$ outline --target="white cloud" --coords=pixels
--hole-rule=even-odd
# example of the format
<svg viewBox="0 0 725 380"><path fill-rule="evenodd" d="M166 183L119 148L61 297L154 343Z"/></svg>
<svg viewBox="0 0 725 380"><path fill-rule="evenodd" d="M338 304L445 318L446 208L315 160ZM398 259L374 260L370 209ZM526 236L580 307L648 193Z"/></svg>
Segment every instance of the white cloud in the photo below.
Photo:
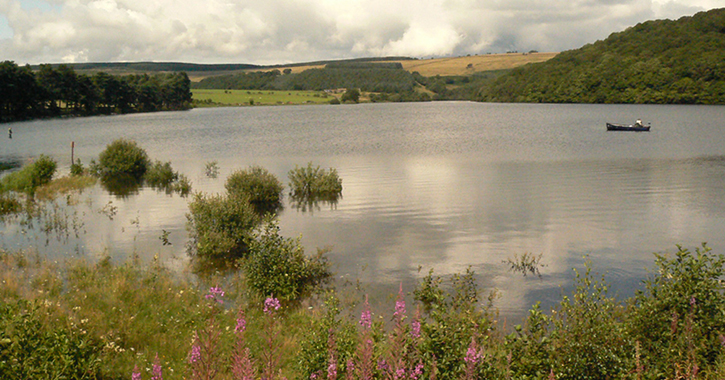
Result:
<svg viewBox="0 0 725 380"><path fill-rule="evenodd" d="M182 61L207 63L230 62L264 64L385 55L427 56L458 55L517 50L559 51L576 48L643 21L658 18L677 18L704 10L725 6L725 0L449 0L266 0L154 0L0 0L0 59L11 59L21 64L70 61Z"/></svg>

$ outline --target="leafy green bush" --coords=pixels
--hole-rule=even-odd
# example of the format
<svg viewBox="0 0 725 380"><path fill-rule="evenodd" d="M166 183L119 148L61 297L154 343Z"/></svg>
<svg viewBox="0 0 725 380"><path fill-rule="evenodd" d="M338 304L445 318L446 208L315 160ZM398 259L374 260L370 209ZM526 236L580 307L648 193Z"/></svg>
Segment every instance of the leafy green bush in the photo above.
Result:
<svg viewBox="0 0 725 380"><path fill-rule="evenodd" d="M87 335L81 327L73 323L69 327L59 326L46 327L42 322L41 316L42 312L41 307L38 303L21 300L0 303L0 373L3 379L14 380L41 378L52 379L68 378L77 379L96 379L99 373L101 344Z"/></svg>
<svg viewBox="0 0 725 380"><path fill-rule="evenodd" d="M597 280L592 277L591 269L588 265L583 276L576 270L576 287L571 297L564 297L554 319L555 331L552 344L553 369L559 379L595 379L620 378L634 367L634 343L628 338L623 320L625 316L625 308L613 298L607 296L608 286L604 279Z"/></svg>
<svg viewBox="0 0 725 380"><path fill-rule="evenodd" d="M149 159L146 151L138 146L134 141L123 139L118 139L109 144L106 148L99 156L99 160L98 164L93 166L92 171L102 178L121 176L125 175L139 180L143 177L147 170L149 165Z"/></svg>
<svg viewBox="0 0 725 380"><path fill-rule="evenodd" d="M169 188L178 178L178 173L173 170L170 162L163 163L157 160L153 164L149 165L144 175L144 178L149 186L160 188Z"/></svg>
<svg viewBox="0 0 725 380"><path fill-rule="evenodd" d="M187 246L187 251L191 257L221 262L246 257L248 249L246 241L251 235L253 230L258 224L260 219L246 197L241 196L213 195L208 196L197 192L189 204L189 211L187 215L189 235L191 239Z"/></svg>
<svg viewBox="0 0 725 380"><path fill-rule="evenodd" d="M678 246L678 250L672 259L656 253L657 274L645 282L645 290L638 292L634 300L635 308L628 321L634 338L642 344L642 356L644 361L658 376L671 378L684 367L696 366L703 368L714 366L725 352L725 290L723 279L725 275L725 255L711 253L711 249L704 244L702 248L698 248L693 252Z"/></svg>
<svg viewBox="0 0 725 380"><path fill-rule="evenodd" d="M252 166L245 170L239 170L232 173L227 179L225 186L227 192L231 195L246 195L253 206L260 212L277 210L281 205L283 186L281 182L272 174L262 167L256 166Z"/></svg>
<svg viewBox="0 0 725 380"><path fill-rule="evenodd" d="M52 158L42 155L32 164L26 166L19 171L11 173L4 177L0 184L3 192L8 191L22 192L32 196L37 188L50 182L57 169L57 163Z"/></svg>
<svg viewBox="0 0 725 380"><path fill-rule="evenodd" d="M85 170L85 169L80 159L76 159L75 163L71 164L70 170L70 174L73 176L80 176L84 174Z"/></svg>
<svg viewBox="0 0 725 380"><path fill-rule="evenodd" d="M281 300L296 300L310 293L314 287L328 280L331 275L328 264L323 251L318 251L317 256L307 257L298 239L285 238L279 235L279 228L276 222L270 220L260 230L255 232L249 240L249 257L242 263L248 286L261 296L273 296Z"/></svg>
<svg viewBox="0 0 725 380"><path fill-rule="evenodd" d="M332 168L328 170L321 169L319 166L313 167L311 162L305 167L301 167L297 166L288 173L290 191L290 195L297 198L311 198L325 200L335 200L341 195L342 189L342 182L337 173L336 169Z"/></svg>
<svg viewBox="0 0 725 380"><path fill-rule="evenodd" d="M450 277L448 283L452 291L447 291L443 288L444 280L438 276L434 276L432 271L419 283L414 292L415 299L423 305L423 319L429 322L422 325L423 339L419 346L425 361L430 363L435 361L439 372L437 379L462 379L466 368L461 365L473 338L484 339L489 339L488 333L493 327L493 319L489 312L491 304L484 310L477 306L480 297L478 288L474 278L474 273L469 267L465 274L456 274ZM477 373L483 378L503 378L492 373ZM479 365L479 371L489 372L493 369L485 365ZM489 299L490 302L494 294Z"/></svg>

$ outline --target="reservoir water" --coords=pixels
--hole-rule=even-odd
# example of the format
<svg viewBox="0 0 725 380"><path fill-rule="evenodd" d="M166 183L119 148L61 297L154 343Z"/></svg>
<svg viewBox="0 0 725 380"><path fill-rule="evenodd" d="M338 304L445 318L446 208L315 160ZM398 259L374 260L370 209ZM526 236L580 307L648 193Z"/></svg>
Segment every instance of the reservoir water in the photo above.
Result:
<svg viewBox="0 0 725 380"><path fill-rule="evenodd" d="M572 288L573 268L582 268L587 261L612 284L612 293L630 297L654 266L654 253L673 252L678 244L693 249L705 242L717 252L725 250L725 106L600 105L541 105L434 102L426 103L219 108L175 112L36 121L10 124L14 138L0 140L0 162L24 163L43 153L59 161L61 175L69 171L72 141L76 156L86 165L111 142L120 137L136 140L154 160L171 161L173 168L191 179L194 190L213 194L224 190L224 181L232 171L261 164L286 184L288 170L308 163L337 169L343 181L343 197L338 203L304 211L287 205L278 218L283 235L300 236L308 253L326 247L337 279L360 283L368 292L394 295L400 282L408 292L431 269L441 276L473 269L483 289L498 289L501 297L495 302L503 316L520 317L537 300L548 309ZM157 255L168 267L182 269L186 262L186 213L189 199L145 188L127 197L115 197L97 186L72 199L61 198L46 208L45 219L60 218L70 227L56 232L39 219L28 223L19 217L0 222L0 249L24 249L54 258L83 256L95 259L108 255L120 263L137 253L145 261ZM526 253L542 256L541 277L511 273L504 260ZM629 124L639 117L653 125L650 133L606 132L605 122ZM206 177L204 166L215 160L221 170L217 178ZM162 245L161 234L166 232L172 245Z"/></svg>

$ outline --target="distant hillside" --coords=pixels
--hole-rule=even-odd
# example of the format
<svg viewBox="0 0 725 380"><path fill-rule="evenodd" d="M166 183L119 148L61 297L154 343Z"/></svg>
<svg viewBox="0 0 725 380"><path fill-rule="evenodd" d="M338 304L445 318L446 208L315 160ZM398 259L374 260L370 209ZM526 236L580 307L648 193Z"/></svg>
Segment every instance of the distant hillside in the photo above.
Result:
<svg viewBox="0 0 725 380"><path fill-rule="evenodd" d="M606 39L575 50L563 52L546 62L517 68L481 88L478 100L502 102L636 103L725 104L725 9L717 9L676 20L661 20L644 22L619 33L614 33Z"/></svg>

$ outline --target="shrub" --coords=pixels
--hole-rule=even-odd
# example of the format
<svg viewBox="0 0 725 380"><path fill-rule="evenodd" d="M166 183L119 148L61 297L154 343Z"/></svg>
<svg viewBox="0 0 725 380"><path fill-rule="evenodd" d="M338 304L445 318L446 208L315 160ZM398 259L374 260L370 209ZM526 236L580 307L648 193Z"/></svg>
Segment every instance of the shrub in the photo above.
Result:
<svg viewBox="0 0 725 380"><path fill-rule="evenodd" d="M621 378L633 367L634 345L627 335L623 321L625 314L624 306L607 295L608 286L604 279L594 279L588 264L584 276L576 270L576 287L571 297L564 297L554 318L555 332L552 343L552 353L554 361L554 370L558 379L594 379Z"/></svg>
<svg viewBox="0 0 725 380"><path fill-rule="evenodd" d="M80 159L77 159L75 163L71 164L70 170L70 174L73 176L80 176L84 174L85 170L85 169Z"/></svg>
<svg viewBox="0 0 725 380"><path fill-rule="evenodd" d="M125 175L140 180L146 172L149 165L149 159L145 150L141 148L133 141L123 139L119 139L106 146L106 148L99 156L99 162L93 171L103 178Z"/></svg>
<svg viewBox="0 0 725 380"><path fill-rule="evenodd" d="M634 301L635 309L628 320L634 339L638 340L642 346L642 355L645 363L659 376L672 378L680 368L698 366L702 368L715 365L725 350L723 346L725 342L725 286L722 279L725 275L725 255L711 253L711 249L704 244L693 252L679 246L673 258L656 254L657 275L645 281L645 290L637 293Z"/></svg>
<svg viewBox="0 0 725 380"><path fill-rule="evenodd" d="M2 191L9 191L22 192L32 196L37 188L50 182L57 169L57 163L51 158L42 154L36 161L16 172L9 174L2 179Z"/></svg>
<svg viewBox="0 0 725 380"><path fill-rule="evenodd" d="M281 203L283 187L282 183L272 174L262 167L257 166L253 166L245 170L238 170L231 174L227 179L225 186L227 192L231 195L243 195L248 197L250 202L259 212L266 211L275 211L280 207Z"/></svg>
<svg viewBox="0 0 725 380"><path fill-rule="evenodd" d="M19 212L22 208L21 203L16 199L12 197L8 197L3 194L0 194L0 216L11 214Z"/></svg>
<svg viewBox="0 0 725 380"><path fill-rule="evenodd" d="M150 165L144 175L147 184L152 187L159 188L169 188L178 178L178 173L173 170L170 162L163 163L157 160L152 164Z"/></svg>
<svg viewBox="0 0 725 380"><path fill-rule="evenodd" d="M342 189L342 181L339 177L336 170L331 168L327 171L318 167L313 167L311 162L305 167L301 167L297 166L287 174L290 181L290 195L296 198L301 198L325 200L335 200L341 195Z"/></svg>
<svg viewBox="0 0 725 380"><path fill-rule="evenodd" d="M187 252L193 257L220 262L226 262L247 256L247 239L259 222L259 217L254 211L247 198L240 196L214 195L206 196L197 192L189 204L189 211L187 215L189 235L191 239L187 247Z"/></svg>
<svg viewBox="0 0 725 380"><path fill-rule="evenodd" d="M94 379L99 375L101 344L87 335L80 327L73 324L68 327L61 326L47 327L42 323L41 316L44 312L38 302L32 302L21 300L0 303L0 371L5 379L57 378Z"/></svg>
<svg viewBox="0 0 725 380"><path fill-rule="evenodd" d="M423 319L430 321L422 325L423 339L420 346L425 362L429 363L436 362L440 379L459 379L463 377L465 368L461 363L473 339L486 336L488 330L493 328L493 319L486 309L481 309L477 307L479 299L479 291L474 279L474 272L468 268L465 274L456 274L450 277L449 282L452 291L448 292L442 288L443 279L433 275L432 271L424 278L414 291L415 299L423 305ZM487 370L486 366L479 364L479 371ZM487 374L482 378L501 378ZM490 302L494 294L489 298Z"/></svg>
<svg viewBox="0 0 725 380"><path fill-rule="evenodd" d="M310 293L313 288L329 279L331 275L328 264L323 251L318 251L318 255L311 257L306 257L303 248L298 239L285 238L279 235L279 227L275 221L269 221L260 230L255 232L249 240L249 256L242 264L248 285L260 296L267 296L271 295L282 300L296 300Z"/></svg>

